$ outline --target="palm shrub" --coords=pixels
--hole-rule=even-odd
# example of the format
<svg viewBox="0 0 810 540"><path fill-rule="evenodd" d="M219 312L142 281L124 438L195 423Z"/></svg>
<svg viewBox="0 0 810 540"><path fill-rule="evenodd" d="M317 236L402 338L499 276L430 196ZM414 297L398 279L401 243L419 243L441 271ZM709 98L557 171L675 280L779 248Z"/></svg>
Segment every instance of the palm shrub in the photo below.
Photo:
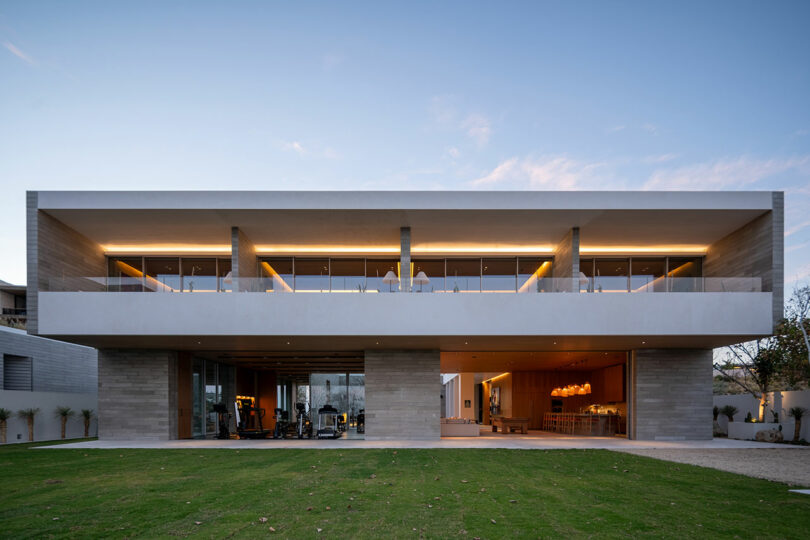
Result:
<svg viewBox="0 0 810 540"><path fill-rule="evenodd" d="M89 437L89 430L94 411L91 409L82 409L81 412L84 422L84 437L87 438Z"/></svg>
<svg viewBox="0 0 810 540"><path fill-rule="evenodd" d="M794 432L794 442L798 442L800 440L800 436L802 420L803 416L807 414L808 410L802 407L792 407L788 412L788 416L792 417L795 421Z"/></svg>
<svg viewBox="0 0 810 540"><path fill-rule="evenodd" d="M10 410L4 408L0 408L0 444L5 444L7 441L7 420L11 417L12 413Z"/></svg>
<svg viewBox="0 0 810 540"><path fill-rule="evenodd" d="M58 406L55 411L55 416L61 420L61 439L65 439L66 435L66 424L68 419L73 416L74 412L70 407Z"/></svg>
<svg viewBox="0 0 810 540"><path fill-rule="evenodd" d="M18 415L21 419L25 419L27 423L28 428L29 442L33 442L34 438L34 424L35 416L40 412L40 408L29 408L27 409L23 409L18 411Z"/></svg>
<svg viewBox="0 0 810 540"><path fill-rule="evenodd" d="M719 412L723 415L727 417L729 422L733 422L734 415L738 412L737 408L731 405L726 405L721 408Z"/></svg>

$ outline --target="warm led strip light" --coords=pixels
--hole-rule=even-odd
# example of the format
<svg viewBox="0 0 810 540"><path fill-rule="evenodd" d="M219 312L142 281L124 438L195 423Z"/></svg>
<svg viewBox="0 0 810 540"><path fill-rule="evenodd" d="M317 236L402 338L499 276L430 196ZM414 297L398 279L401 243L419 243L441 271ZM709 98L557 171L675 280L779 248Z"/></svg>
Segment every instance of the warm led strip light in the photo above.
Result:
<svg viewBox="0 0 810 540"><path fill-rule="evenodd" d="M549 254L554 252L553 246L541 245L530 246L452 245L430 245L420 246L416 244L411 249L411 255L428 254L432 255L451 254ZM396 246L323 246L301 245L256 245L255 250L258 255L273 254L293 255L298 254L383 254L398 255L401 249ZM199 254L229 254L233 250L230 245L151 244L139 245L123 245L112 244L101 246L107 254L182 254L186 253ZM580 247L580 254L658 254L662 255L685 254L705 254L708 248L702 245L610 246L585 245Z"/></svg>

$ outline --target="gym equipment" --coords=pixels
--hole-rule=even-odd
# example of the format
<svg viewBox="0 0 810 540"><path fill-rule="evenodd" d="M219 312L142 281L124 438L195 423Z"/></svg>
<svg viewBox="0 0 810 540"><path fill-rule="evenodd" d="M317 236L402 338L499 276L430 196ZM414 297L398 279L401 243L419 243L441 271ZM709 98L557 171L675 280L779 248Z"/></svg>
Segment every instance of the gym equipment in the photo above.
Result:
<svg viewBox="0 0 810 540"><path fill-rule="evenodd" d="M286 435L290 426L290 424L287 411L280 408L274 408L274 414L275 412L274 418L276 422L273 435L273 438L280 439L285 438Z"/></svg>
<svg viewBox="0 0 810 540"><path fill-rule="evenodd" d="M304 403L298 402L296 405L297 416L296 425L296 434L299 439L302 439L306 434L307 438L312 438L312 425Z"/></svg>
<svg viewBox="0 0 810 540"><path fill-rule="evenodd" d="M224 402L213 404L212 410L217 414L218 422L218 432L216 438L219 439L230 439L230 433L229 426L231 415L227 409L227 407Z"/></svg>
<svg viewBox="0 0 810 540"><path fill-rule="evenodd" d="M334 439L341 436L341 431L339 430L338 411L332 406L328 404L318 410L318 422L317 439Z"/></svg>
<svg viewBox="0 0 810 540"><path fill-rule="evenodd" d="M237 426L237 433L241 439L255 439L266 438L272 431L263 428L262 418L265 416L265 409L254 407L255 399L252 397L239 396L235 403Z"/></svg>
<svg viewBox="0 0 810 540"><path fill-rule="evenodd" d="M365 410L361 409L358 414L356 420L356 433L365 433Z"/></svg>

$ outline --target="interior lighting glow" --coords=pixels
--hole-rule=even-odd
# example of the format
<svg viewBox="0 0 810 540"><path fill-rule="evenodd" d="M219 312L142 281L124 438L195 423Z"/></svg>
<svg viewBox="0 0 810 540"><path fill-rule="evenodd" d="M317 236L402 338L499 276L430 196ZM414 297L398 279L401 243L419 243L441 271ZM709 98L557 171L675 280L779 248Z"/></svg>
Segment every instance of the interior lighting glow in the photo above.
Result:
<svg viewBox="0 0 810 540"><path fill-rule="evenodd" d="M158 244L126 245L110 244L101 246L105 253L110 254L133 254L142 255L168 253L175 254L183 253L204 254L216 254L225 253L230 254L232 250L231 246L218 244L206 245L176 244Z"/></svg>
<svg viewBox="0 0 810 540"><path fill-rule="evenodd" d="M679 254L693 254L698 255L707 253L708 246L702 245L664 245L642 246L625 245L623 246L607 246L589 245L587 246L580 246L580 253L589 254L611 253L622 254L644 253L668 255Z"/></svg>

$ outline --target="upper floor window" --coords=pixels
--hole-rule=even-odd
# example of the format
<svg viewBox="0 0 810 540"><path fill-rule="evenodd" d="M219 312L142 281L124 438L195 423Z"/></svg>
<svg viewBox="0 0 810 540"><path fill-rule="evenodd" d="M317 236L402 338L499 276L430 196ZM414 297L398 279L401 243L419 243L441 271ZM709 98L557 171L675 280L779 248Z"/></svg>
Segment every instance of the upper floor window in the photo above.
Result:
<svg viewBox="0 0 810 540"><path fill-rule="evenodd" d="M603 257L580 259L580 292L692 292L701 290L702 268L702 259L698 257L641 257L619 258Z"/></svg>
<svg viewBox="0 0 810 540"><path fill-rule="evenodd" d="M223 258L185 257L109 257L108 261L108 290L124 292L136 291L157 292L214 292L231 290L231 260Z"/></svg>

